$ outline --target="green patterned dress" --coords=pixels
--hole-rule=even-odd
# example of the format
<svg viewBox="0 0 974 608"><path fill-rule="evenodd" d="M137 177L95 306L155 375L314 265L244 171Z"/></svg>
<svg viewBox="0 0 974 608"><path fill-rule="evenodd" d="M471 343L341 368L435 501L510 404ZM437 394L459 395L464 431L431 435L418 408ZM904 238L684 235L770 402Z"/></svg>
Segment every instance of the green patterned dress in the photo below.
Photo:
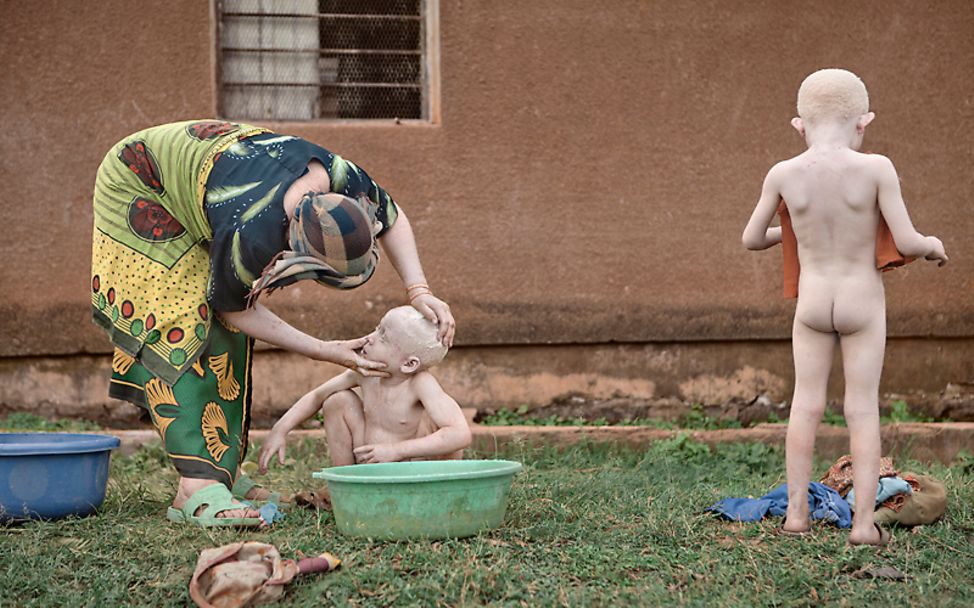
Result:
<svg viewBox="0 0 974 608"><path fill-rule="evenodd" d="M353 197L362 195L378 205L376 217L387 231L395 222L398 213L394 201L359 166L305 140L246 125L206 120L161 125L133 134L115 145L102 162L96 179L91 292L93 317L115 344L110 395L146 407L178 472L185 477L214 479L231 486L247 450L253 340L223 320L219 312L245 310L253 284L280 253L288 249L288 218L283 208L283 197L289 186L306 172L308 163L315 158L329 171L332 191Z"/></svg>

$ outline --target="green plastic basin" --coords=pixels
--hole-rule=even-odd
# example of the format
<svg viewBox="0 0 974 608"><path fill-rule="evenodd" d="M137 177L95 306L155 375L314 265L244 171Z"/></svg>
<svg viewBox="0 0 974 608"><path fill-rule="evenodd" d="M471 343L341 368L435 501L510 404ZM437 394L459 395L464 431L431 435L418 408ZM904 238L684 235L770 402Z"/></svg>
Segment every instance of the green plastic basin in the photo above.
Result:
<svg viewBox="0 0 974 608"><path fill-rule="evenodd" d="M445 460L366 464L327 468L312 474L315 478L327 480L334 514L338 529L347 535L391 540L421 538L431 539L469 536L483 530L499 526L503 521L513 477L522 467L521 463L503 460Z"/></svg>

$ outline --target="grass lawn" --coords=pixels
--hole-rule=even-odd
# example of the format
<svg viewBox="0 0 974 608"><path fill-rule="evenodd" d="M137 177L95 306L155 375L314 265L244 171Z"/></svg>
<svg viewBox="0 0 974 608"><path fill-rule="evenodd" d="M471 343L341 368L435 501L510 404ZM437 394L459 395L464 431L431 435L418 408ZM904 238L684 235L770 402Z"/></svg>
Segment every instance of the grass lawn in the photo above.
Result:
<svg viewBox="0 0 974 608"><path fill-rule="evenodd" d="M0 606L184 606L190 603L187 587L199 550L247 538L276 544L285 557L328 550L344 560L338 572L299 579L288 587L282 605L417 606L623 606L627 605L782 606L821 604L859 606L974 606L974 472L968 459L950 467L897 462L901 469L929 472L947 483L949 504L946 520L932 526L894 530L894 542L887 551L846 547L847 531L821 526L810 539L776 537L777 519L750 525L719 521L700 511L722 497L760 495L782 482L783 457L780 451L758 444L724 446L713 452L680 436L644 451L586 444L565 450L516 448L483 456L521 460L526 468L516 476L505 526L472 538L437 542L372 542L341 537L330 515L297 510L269 531L205 530L166 523L163 514L174 490L175 476L159 447L146 448L129 458L113 457L107 500L97 517L0 527ZM271 471L268 487L288 491L309 487L310 474L327 459L321 445L290 446L295 464ZM896 568L910 578L903 582L855 577L858 570L885 566Z"/></svg>

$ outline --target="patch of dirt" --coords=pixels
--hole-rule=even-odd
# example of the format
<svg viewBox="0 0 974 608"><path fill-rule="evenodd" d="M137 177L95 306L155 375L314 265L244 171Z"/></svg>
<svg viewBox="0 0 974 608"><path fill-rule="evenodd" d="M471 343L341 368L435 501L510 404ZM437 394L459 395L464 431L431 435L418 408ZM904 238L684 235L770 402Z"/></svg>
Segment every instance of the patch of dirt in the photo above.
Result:
<svg viewBox="0 0 974 608"><path fill-rule="evenodd" d="M916 392L903 394L890 394L885 396L884 403L900 400L905 401L909 406L910 411L940 420L948 419L953 421L962 422L974 421L974 382L949 383L941 393Z"/></svg>
<svg viewBox="0 0 974 608"><path fill-rule="evenodd" d="M637 398L619 394L601 400L577 391L557 397L547 404L529 408L524 416L535 418L561 417L565 419L604 420L611 424L640 419L656 419L676 422L692 411L717 420L736 420L745 428L776 418L783 421L789 416L789 402L775 402L763 393L750 399L734 397L721 403L699 404L672 397L651 399ZM911 414L931 418L936 421L974 422L974 383L951 383L938 393L929 392L893 393L882 395L880 401L880 415L890 415L892 402L905 401ZM481 409L473 420L480 422L489 415L496 413L497 409ZM830 401L827 408L838 414L842 413L842 402Z"/></svg>
<svg viewBox="0 0 974 608"><path fill-rule="evenodd" d="M723 420L738 420L743 427L766 421L774 414L783 419L787 416L787 403L775 403L765 395L759 395L749 400L734 398L720 404L701 405L674 398L645 399L619 395L606 399L600 399L581 393L570 393L556 398L549 403L529 409L524 415L533 418L547 418L553 416L566 419L603 420L611 424L641 419L653 419L677 422L691 412L711 418ZM497 411L493 409L479 410L474 420L478 422Z"/></svg>

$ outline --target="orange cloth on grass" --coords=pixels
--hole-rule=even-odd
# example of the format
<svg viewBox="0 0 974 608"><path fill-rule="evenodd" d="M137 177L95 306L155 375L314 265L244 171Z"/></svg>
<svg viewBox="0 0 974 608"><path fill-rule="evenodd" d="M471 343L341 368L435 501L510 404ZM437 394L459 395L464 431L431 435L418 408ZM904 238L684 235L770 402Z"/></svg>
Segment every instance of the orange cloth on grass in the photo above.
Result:
<svg viewBox="0 0 974 608"><path fill-rule="evenodd" d="M782 230L781 240L783 256L783 298L797 298L800 267L796 237L792 227L790 215L784 200L780 201L777 212ZM880 217L876 240L876 268L882 271L887 271L914 261L915 258L903 256L896 248L891 232L884 218Z"/></svg>

